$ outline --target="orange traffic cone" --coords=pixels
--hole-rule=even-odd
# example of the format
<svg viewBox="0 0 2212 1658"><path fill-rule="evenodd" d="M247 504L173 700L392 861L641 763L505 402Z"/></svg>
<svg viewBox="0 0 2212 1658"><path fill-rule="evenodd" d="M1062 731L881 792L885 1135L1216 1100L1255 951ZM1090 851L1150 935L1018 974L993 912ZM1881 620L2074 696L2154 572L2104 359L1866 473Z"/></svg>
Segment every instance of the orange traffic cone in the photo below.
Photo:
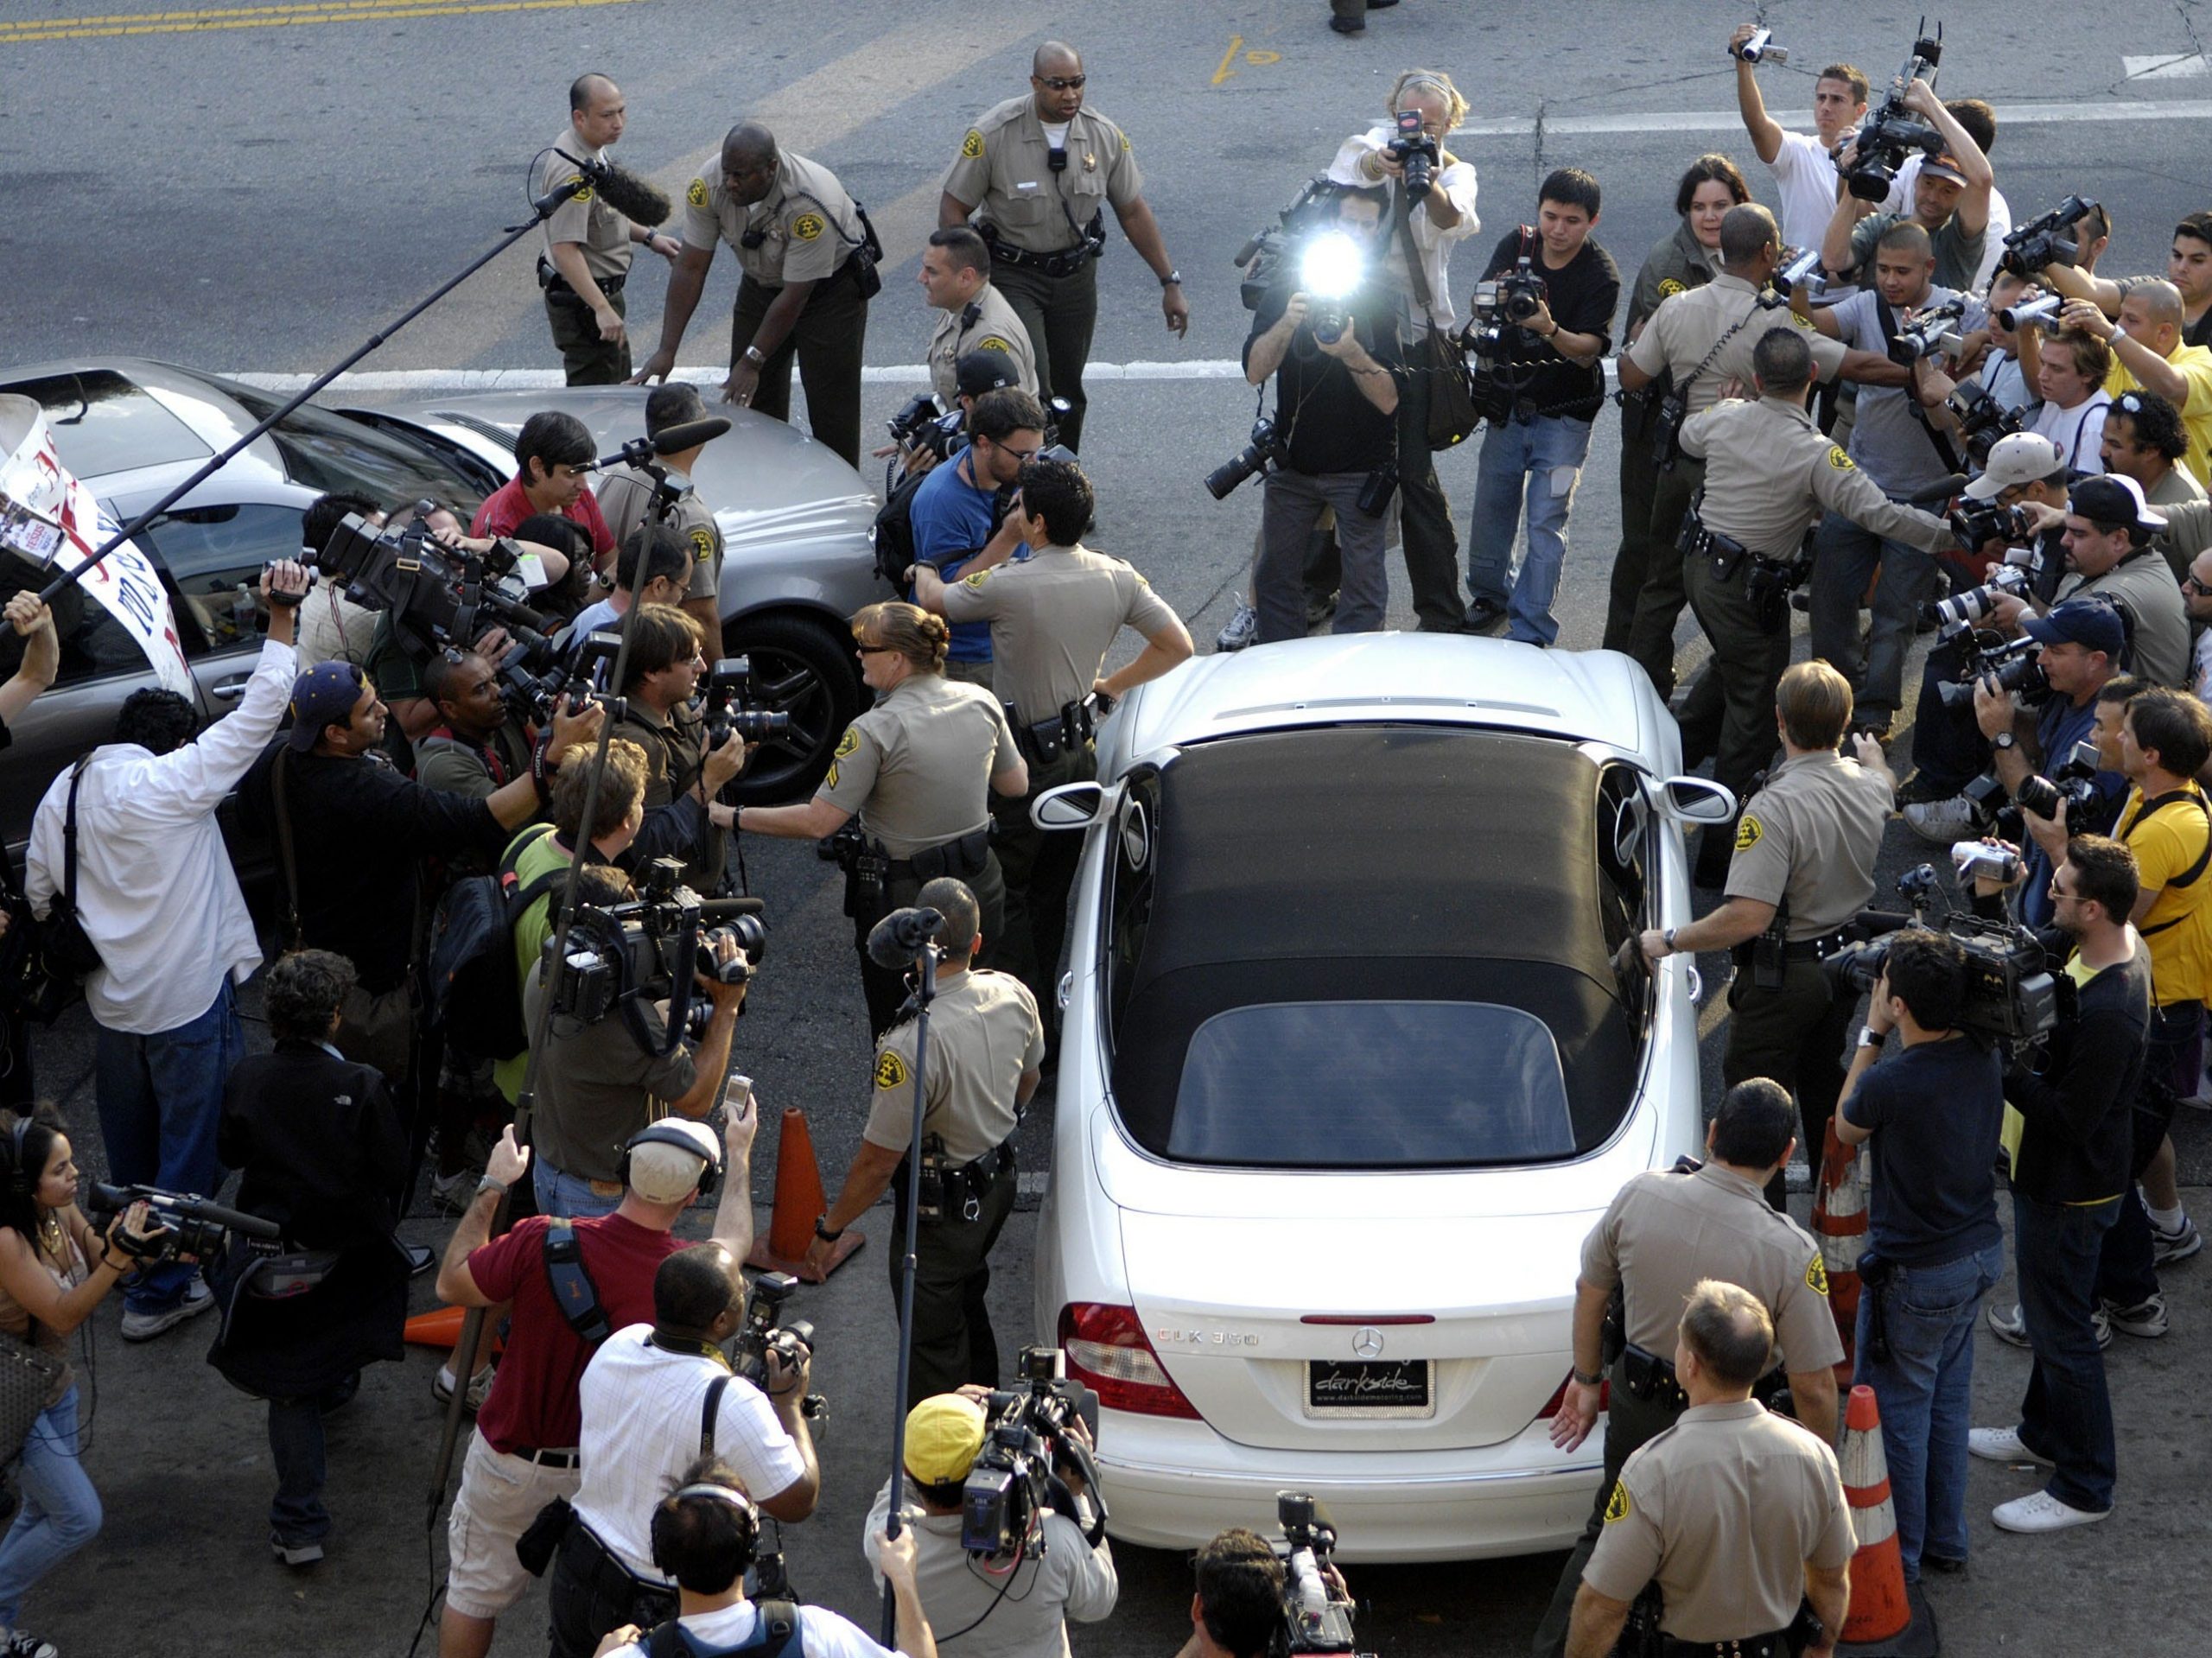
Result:
<svg viewBox="0 0 2212 1658"><path fill-rule="evenodd" d="M410 1344L451 1350L458 1342L467 1312L459 1307L442 1306L432 1311L414 1316L407 1320L404 1331L404 1341ZM495 1350L504 1344L495 1340Z"/></svg>
<svg viewBox="0 0 2212 1658"><path fill-rule="evenodd" d="M1858 1263L1866 1246L1870 1172L1867 1160L1840 1140L1832 1117L1826 1129L1819 1186L1815 1197L1810 1227L1819 1243L1831 1311L1842 1341L1843 1359L1834 1367L1838 1383L1847 1387L1854 1369L1855 1325L1861 1290Z"/></svg>
<svg viewBox="0 0 2212 1658"><path fill-rule="evenodd" d="M827 1267L818 1272L806 1264L806 1255L814 1240L814 1224L828 1207L818 1165L804 1112L795 1107L785 1108L779 1132L776 1188L770 1229L765 1240L757 1237L745 1264L756 1269L774 1269L795 1274L808 1282L819 1283L866 1242L866 1236L855 1228L849 1229L832 1248Z"/></svg>
<svg viewBox="0 0 2212 1658"><path fill-rule="evenodd" d="M1840 1638L1849 1643L1890 1641L1906 1630L1912 1618L1906 1592L1876 1396L1872 1388L1861 1385L1851 1388L1839 1465L1858 1545L1851 1564L1848 1612Z"/></svg>

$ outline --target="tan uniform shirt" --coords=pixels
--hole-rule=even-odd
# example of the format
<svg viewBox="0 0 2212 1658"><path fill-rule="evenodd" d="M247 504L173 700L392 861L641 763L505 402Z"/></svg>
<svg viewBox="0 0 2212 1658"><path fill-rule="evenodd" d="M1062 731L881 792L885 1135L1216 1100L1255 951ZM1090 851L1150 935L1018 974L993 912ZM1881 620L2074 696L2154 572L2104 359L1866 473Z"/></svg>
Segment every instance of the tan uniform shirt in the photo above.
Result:
<svg viewBox="0 0 2212 1658"><path fill-rule="evenodd" d="M1127 137L1117 125L1086 105L1067 124L1065 169L1055 173L1049 165L1052 145L1028 93L997 105L967 131L941 188L976 210L976 219L995 227L1000 240L1023 251L1048 253L1075 247L1090 220L1107 204L1120 211L1141 197L1143 181Z"/></svg>
<svg viewBox="0 0 2212 1658"><path fill-rule="evenodd" d="M817 797L859 816L862 832L881 842L892 858L901 860L977 829L988 822L989 777L1018 763L1019 752L999 702L981 687L925 672L904 680L846 729Z"/></svg>
<svg viewBox="0 0 2212 1658"><path fill-rule="evenodd" d="M1117 632L1127 625L1148 638L1179 619L1132 566L1080 546L1040 548L1028 559L969 575L945 588L944 604L948 621L990 622L996 691L1002 701L1013 703L1022 723L1033 725L1055 716L1065 704L1089 695Z"/></svg>
<svg viewBox="0 0 2212 1658"><path fill-rule="evenodd" d="M1707 284L1672 295L1662 302L1627 356L1642 371L1655 377L1666 369L1677 389L1687 385L1688 408L1693 415L1713 406L1732 378L1748 388L1753 382L1752 353L1759 338L1776 327L1800 327L1813 353L1817 378L1824 383L1836 378L1847 352L1841 343L1815 332L1780 305L1751 317L1760 302L1760 292L1741 278L1721 271Z"/></svg>
<svg viewBox="0 0 2212 1658"><path fill-rule="evenodd" d="M830 170L794 152L781 151L775 182L764 200L747 206L728 195L718 165L692 180L687 188L683 238L687 247L712 251L719 239L732 247L747 277L772 289L802 281L822 281L836 273L865 241L856 206ZM749 230L763 232L759 246L747 249L743 240Z"/></svg>
<svg viewBox="0 0 2212 1658"><path fill-rule="evenodd" d="M979 970L941 975L931 1011L925 1097L924 1135L942 1137L948 1162L958 1166L995 1149L1016 1130L1018 1084L1023 1073L1041 1068L1045 1051L1044 1027L1032 994L1017 978L995 971ZM878 1042L864 1140L885 1149L906 1150L912 1130L912 1090L916 1033L913 1020L893 1026Z"/></svg>
<svg viewBox="0 0 2212 1658"><path fill-rule="evenodd" d="M1727 895L1789 906L1788 940L1801 941L1834 933L1867 905L1876 892L1874 871L1892 800L1891 785L1880 774L1828 750L1788 758L1770 772L1766 785L1751 797L1740 817L1725 891Z"/></svg>
<svg viewBox="0 0 2212 1658"><path fill-rule="evenodd" d="M588 270L596 282L626 276L634 252L631 219L599 198L588 184L543 222L543 239L549 264L553 247L563 242L581 244ZM534 200L580 175L568 157L583 156L588 148L569 127L539 156L532 172L530 190Z"/></svg>
<svg viewBox="0 0 2212 1658"><path fill-rule="evenodd" d="M1795 558L1807 530L1827 511L1834 511L1873 533L1930 551L1951 543L1942 520L1892 500L1816 427L1805 408L1784 400L1763 397L1755 402L1729 400L1691 416L1682 426L1683 452L1707 461L1700 519L1707 529L1729 536L1753 550L1773 557Z"/></svg>
<svg viewBox="0 0 2212 1658"><path fill-rule="evenodd" d="M688 543L693 554L692 571L686 597L712 597L717 594L724 549L721 535L713 513L693 489L688 490L667 514L666 525ZM654 485L650 474L625 464L601 473L596 492L601 512L619 547L645 522L652 505Z"/></svg>
<svg viewBox="0 0 2212 1658"><path fill-rule="evenodd" d="M1033 343L1025 325L1003 295L987 281L967 307L943 314L930 342L926 359L934 392L943 408L950 411L957 404L957 359L973 350L995 349L1005 354L1011 361L1020 389L1034 397L1038 389Z"/></svg>
<svg viewBox="0 0 2212 1658"><path fill-rule="evenodd" d="M1828 1570L1847 1564L1855 1548L1852 1523L1834 1453L1813 1433L1752 1401L1696 1407L1630 1456L1609 1501L1599 1540L1584 1572L1584 1583L1611 1599L1630 1601L1656 1578L1665 1599L1661 1627L1676 1639L1697 1642L1741 1640L1783 1630L1795 1620L1802 1597L1806 1561Z"/></svg>
<svg viewBox="0 0 2212 1658"><path fill-rule="evenodd" d="M1799 1224L1767 1205L1763 1188L1717 1165L1708 1164L1692 1174L1658 1170L1635 1176L1624 1185L1584 1244L1580 1270L1583 1280L1596 1287L1623 1286L1627 1340L1649 1351L1671 1359L1685 1298L1700 1280L1710 1278L1740 1286L1766 1305L1776 1329L1777 1350L1790 1371L1809 1371L1840 1362L1844 1356L1827 1299L1827 1282L1818 1244Z"/></svg>

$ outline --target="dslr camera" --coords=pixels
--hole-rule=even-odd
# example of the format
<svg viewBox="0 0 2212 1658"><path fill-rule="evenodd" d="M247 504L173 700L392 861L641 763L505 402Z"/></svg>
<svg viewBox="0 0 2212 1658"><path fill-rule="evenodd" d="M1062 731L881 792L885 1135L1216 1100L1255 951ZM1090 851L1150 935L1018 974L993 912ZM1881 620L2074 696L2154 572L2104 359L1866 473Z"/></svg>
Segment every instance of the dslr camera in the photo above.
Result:
<svg viewBox="0 0 2212 1658"><path fill-rule="evenodd" d="M121 1251L144 1264L184 1257L204 1261L219 1258L227 1252L232 1234L263 1243L279 1241L282 1229L274 1222L213 1204L195 1195L174 1192L146 1185L116 1185L95 1181L88 1183L85 1210L94 1221L94 1229ZM132 1237L119 1223L124 1211L143 1200L162 1228L143 1242Z"/></svg>
<svg viewBox="0 0 2212 1658"><path fill-rule="evenodd" d="M791 722L789 713L758 708L754 679L747 657L717 659L702 688L706 738L709 747L719 747L734 733L749 744L788 730Z"/></svg>
<svg viewBox="0 0 2212 1658"><path fill-rule="evenodd" d="M1318 1506L1312 1494L1286 1490L1277 1493L1278 1521L1285 1538L1284 1629L1279 1649L1288 1654L1355 1654L1357 1650L1354 1631L1352 1603L1340 1591L1327 1568L1338 1539L1332 1528L1318 1519Z"/></svg>
<svg viewBox="0 0 2212 1658"><path fill-rule="evenodd" d="M1988 619L1999 595L2025 596L2031 586L2031 569L2010 561L1992 569L1987 582L1923 607L1923 619L1939 627L1942 639L1948 639ZM1978 504L1953 513L1951 522L1963 545L1980 545L1980 539L1967 542L1961 521L1980 519L1988 515L1988 508L1977 511ZM2014 509L1994 508L1995 514L2010 514ZM1990 528L1986 534L2011 533Z"/></svg>
<svg viewBox="0 0 2212 1658"><path fill-rule="evenodd" d="M1945 404L1957 422L1959 444L1977 468L1986 468L1990 454L1998 441L2026 428L2028 416L2024 409L2005 409L1976 380L1968 379L1956 386Z"/></svg>
<svg viewBox="0 0 2212 1658"><path fill-rule="evenodd" d="M1272 416L1262 416L1255 421L1247 447L1205 476L1205 486L1215 500L1224 499L1249 479L1282 465L1285 452Z"/></svg>
<svg viewBox="0 0 2212 1658"><path fill-rule="evenodd" d="M1821 967L1835 993L1851 997L1872 988L1883 972L1895 931L1904 926L1928 927L1947 935L1961 946L1966 959L1967 986L1957 1018L1957 1028L2020 1052L2042 1039L2056 1025L2059 994L2041 946L2029 930L2010 922L1991 920L1952 910L1931 920L1927 912L1942 890L1933 865L1923 864L1899 879L1898 888L1911 906L1909 917L1883 916L1884 934L1845 946L1823 960ZM1877 921L1872 914L1861 918L1862 926Z"/></svg>
<svg viewBox="0 0 2212 1658"><path fill-rule="evenodd" d="M1859 200L1878 202L1885 199L1908 156L1916 150L1931 158L1943 152L1944 140L1938 131L1917 119L1903 100L1913 80L1926 79L1932 86L1942 54L1942 29L1940 22L1932 38L1925 34L1925 17L1922 18L1922 33L1879 104L1869 114L1856 137L1856 154L1853 165L1844 176L1848 194Z"/></svg>
<svg viewBox="0 0 2212 1658"><path fill-rule="evenodd" d="M2081 219L2097 206L2094 201L2070 194L2056 206L2012 230L2004 239L2004 250L1998 268L2031 280L2047 265L2074 264L2079 253L2078 240L2069 233ZM2018 327L2009 317L2004 321L2007 327Z"/></svg>
<svg viewBox="0 0 2212 1658"><path fill-rule="evenodd" d="M816 1333L810 1321L783 1318L782 1309L800 1282L794 1275L781 1272L763 1272L753 1277L743 1312L741 1325L732 1342L734 1372L766 1393L769 1385L769 1355L777 1354L794 1367L812 1355ZM827 1415L826 1401L818 1394L809 1394L802 1401L801 1411L819 1432Z"/></svg>
<svg viewBox="0 0 2212 1658"><path fill-rule="evenodd" d="M1045 1540L1033 1534L1042 1510L1054 1509L1077 1525L1092 1547L1103 1536L1107 1515L1094 1463L1084 1443L1071 1433L1071 1424L1079 1419L1095 1437L1098 1397L1083 1384L1065 1379L1062 1350L1033 1346L1022 1348L1017 1365L1026 1388L995 1391L988 1396L986 1438L963 1484L961 1547L977 1559L1000 1558L1033 1549L1041 1556ZM1062 1475L1071 1469L1084 1483L1087 1496L1077 1500Z"/></svg>
<svg viewBox="0 0 2212 1658"><path fill-rule="evenodd" d="M1403 169L1404 189L1408 200L1417 203L1422 200L1433 187L1440 157L1437 143L1424 132L1421 115L1417 110L1397 112L1395 134L1386 146L1387 152L1398 159Z"/></svg>
<svg viewBox="0 0 2212 1658"><path fill-rule="evenodd" d="M542 673L552 666L556 653L548 637L548 621L502 587L520 562L519 544L503 537L483 554L448 547L437 540L428 522L437 504L421 499L408 523L376 530L357 514L346 515L312 563L315 569L345 584L345 596L358 605L388 613L395 636L409 654L421 660L444 650L466 651L494 624L505 628L515 647L497 668L521 665Z"/></svg>
<svg viewBox="0 0 2212 1658"><path fill-rule="evenodd" d="M695 974L727 984L746 982L765 954L766 930L758 899L705 899L683 884L682 860L662 856L647 864L637 898L613 906L581 905L575 911L563 955L558 929L546 937L544 974L552 988L554 1013L581 1025L593 1023L619 1010L625 1014L641 1045L658 1055L671 1051L691 1022ZM666 998L671 1003L665 1045L646 1041L639 1005ZM718 959L717 946L727 938L738 952L728 961Z"/></svg>
<svg viewBox="0 0 2212 1658"><path fill-rule="evenodd" d="M2055 820L2060 803L2066 804L2069 823L2081 827L2084 813L2095 808L2099 797L2095 779L2102 764L2096 743L2090 739L2076 742L2063 762L2047 776L2035 775L2023 780L2014 798L2021 809L2047 821Z"/></svg>
<svg viewBox="0 0 2212 1658"><path fill-rule="evenodd" d="M964 429L964 412L957 408L949 413L941 411L932 394L918 392L885 422L889 437L902 449L924 449L941 463L956 452Z"/></svg>
<svg viewBox="0 0 2212 1658"><path fill-rule="evenodd" d="M1992 630L1975 628L1972 635L1967 661L1955 681L1938 685L1939 698L1945 709L1971 711L1976 685L1985 678L1993 679L2000 690L2016 694L2024 705L2034 706L2049 696L2049 683L2036 657L2041 647L2032 638L2004 638Z"/></svg>

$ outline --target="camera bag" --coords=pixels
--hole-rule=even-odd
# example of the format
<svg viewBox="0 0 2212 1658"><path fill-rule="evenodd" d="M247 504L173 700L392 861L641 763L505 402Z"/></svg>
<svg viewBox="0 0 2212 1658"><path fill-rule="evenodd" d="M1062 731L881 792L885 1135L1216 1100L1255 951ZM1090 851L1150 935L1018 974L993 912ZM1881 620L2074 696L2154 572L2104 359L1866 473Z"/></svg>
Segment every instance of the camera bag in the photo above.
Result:
<svg viewBox="0 0 2212 1658"><path fill-rule="evenodd" d="M62 890L54 896L41 934L41 947L50 970L81 980L103 965L97 948L84 931L78 907L77 800L81 778L92 755L81 756L73 770L67 797L64 823L64 878Z"/></svg>
<svg viewBox="0 0 2212 1658"><path fill-rule="evenodd" d="M1484 418L1474 397L1466 354L1456 340L1440 328L1434 319L1433 300L1411 228L1411 202L1402 189L1395 193L1409 280L1422 317L1421 338L1408 354L1408 372L1426 377L1427 390L1427 443L1432 453L1453 448L1476 432Z"/></svg>
<svg viewBox="0 0 2212 1658"><path fill-rule="evenodd" d="M63 1359L12 1336L0 1333L0 1466L10 1465L17 1459L65 1367Z"/></svg>

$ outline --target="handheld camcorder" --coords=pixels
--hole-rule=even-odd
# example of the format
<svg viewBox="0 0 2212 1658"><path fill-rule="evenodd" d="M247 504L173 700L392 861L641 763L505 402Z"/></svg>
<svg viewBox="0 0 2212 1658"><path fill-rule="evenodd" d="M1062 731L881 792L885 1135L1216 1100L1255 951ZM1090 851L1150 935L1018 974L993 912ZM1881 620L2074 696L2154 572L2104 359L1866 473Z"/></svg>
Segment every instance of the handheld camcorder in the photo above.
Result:
<svg viewBox="0 0 2212 1658"><path fill-rule="evenodd" d="M765 954L766 930L758 899L705 899L683 884L682 861L664 856L647 864L638 898L611 906L579 905L570 923L565 954L556 959L558 930L545 939L545 976L552 987L554 1013L581 1024L593 1023L620 1009L643 1047L657 1053L670 1051L686 1031L692 1007L695 975L727 984L745 982ZM666 997L671 1004L664 1044L647 1040L639 1007ZM725 938L736 945L736 954L728 961L718 960L717 945Z"/></svg>
<svg viewBox="0 0 2212 1658"><path fill-rule="evenodd" d="M2031 327L2047 333L2056 332L2061 326L2060 315L2065 302L2064 295L2056 293L2045 293L2028 302L1999 308L1995 314L1999 325L2007 331L2015 332Z"/></svg>
<svg viewBox="0 0 2212 1658"><path fill-rule="evenodd" d="M1262 416L1255 421L1247 447L1205 477L1205 486L1216 500L1222 500L1248 480L1282 463L1284 454L1272 416Z"/></svg>
<svg viewBox="0 0 2212 1658"><path fill-rule="evenodd" d="M2079 253L2078 239L2070 233L2081 219L2096 207L2096 202L2071 194L2056 206L2012 230L2004 239L2004 251L1999 261L1999 269L2029 279L2049 265L2075 264ZM2017 326L2007 320L2006 327Z"/></svg>
<svg viewBox="0 0 2212 1658"><path fill-rule="evenodd" d="M345 597L367 608L385 613L400 646L419 660L445 650L466 651L493 626L503 626L515 645L499 668L519 663L540 672L552 666L555 652L547 635L547 619L501 589L500 581L514 571L521 559L519 544L501 537L487 553L477 554L439 543L428 522L437 504L422 499L407 523L376 530L357 514L347 514L312 562L315 569L345 584Z"/></svg>
<svg viewBox="0 0 2212 1658"><path fill-rule="evenodd" d="M1827 283L1819 248L1795 251L1777 270L1773 279L1776 286L1785 294L1802 285L1814 296L1824 292Z"/></svg>
<svg viewBox="0 0 2212 1658"><path fill-rule="evenodd" d="M1420 203L1433 187L1440 157L1437 143L1424 132L1422 118L1419 111L1403 111L1395 116L1395 133L1386 146L1388 153L1398 158L1402 167L1405 195L1409 201Z"/></svg>
<svg viewBox="0 0 2212 1658"><path fill-rule="evenodd" d="M1356 1654L1352 1603L1338 1590L1327 1569L1338 1539L1332 1527L1318 1519L1318 1506L1312 1494L1286 1490L1277 1493L1278 1521L1285 1538L1284 1630L1279 1649L1288 1654Z"/></svg>
<svg viewBox="0 0 2212 1658"><path fill-rule="evenodd" d="M213 1204L195 1195L174 1192L146 1185L114 1185L95 1181L88 1184L85 1210L110 1243L143 1263L186 1257L202 1261L219 1258L226 1252L232 1234L265 1242L279 1240L282 1229L274 1222ZM162 1229L143 1242L132 1238L119 1223L124 1211L143 1200Z"/></svg>
<svg viewBox="0 0 2212 1658"><path fill-rule="evenodd" d="M2007 409L1998 403L1995 398L1976 381L1970 379L1957 385L1945 403L1957 422L1957 443L1977 468L1986 468L1991 451L2005 437L2026 429L2028 416L2024 409Z"/></svg>
<svg viewBox="0 0 2212 1658"><path fill-rule="evenodd" d="M757 708L757 689L748 657L722 657L715 663L702 688L706 736L709 746L719 747L733 733L749 743L787 731L791 723L789 713Z"/></svg>
<svg viewBox="0 0 2212 1658"><path fill-rule="evenodd" d="M962 1497L962 1547L982 1560L1030 1551L1041 1557L1046 1544L1036 1530L1043 1509L1054 1509L1076 1524L1094 1547L1103 1534L1107 1515L1092 1458L1070 1429L1078 1418L1095 1436L1099 1401L1094 1392L1065 1376L1064 1355L1058 1348L1024 1347L1018 1363L1025 1389L993 1391L986 1406L988 1420L985 1440L964 1481ZM1062 1470L1072 1470L1083 1480L1086 1496L1078 1500L1062 1477Z"/></svg>
<svg viewBox="0 0 2212 1658"><path fill-rule="evenodd" d="M1953 848L1953 863L1962 885L1986 877L2003 885L2008 885L2019 876L2021 863L2018 853L2009 848L1968 842L1960 843Z"/></svg>
<svg viewBox="0 0 2212 1658"><path fill-rule="evenodd" d="M1909 322L1901 325L1887 349L1891 361L1905 367L1942 353L1961 355L1965 348L1962 327L1965 297L1957 296L1922 310Z"/></svg>
<svg viewBox="0 0 2212 1658"><path fill-rule="evenodd" d="M2026 928L1953 910L1931 919L1927 912L1942 890L1934 866L1923 864L1899 879L1898 889L1911 906L1909 917L1862 915L1861 926L1883 928L1882 935L1842 947L1821 963L1834 991L1852 997L1872 988L1881 976L1896 931L1906 926L1926 927L1947 935L1960 946L1966 958L1967 988L1957 1018L1956 1028L2018 1051L2032 1045L2055 1027L2059 994L2041 946Z"/></svg>
<svg viewBox="0 0 2212 1658"><path fill-rule="evenodd" d="M1999 690L2017 694L2024 704L2033 706L2049 696L2049 683L2036 657L2041 647L2031 637L2005 639L1991 630L1976 628L1973 634L1965 664L1955 680L1937 686L1941 704L1948 710L1971 710L1976 685L1985 678L1993 680Z"/></svg>
<svg viewBox="0 0 2212 1658"><path fill-rule="evenodd" d="M1922 18L1922 33L1879 104L1869 114L1856 137L1856 155L1844 179L1850 195L1859 200L1878 202L1885 199L1909 154L1917 151L1931 158L1943 152L1944 140L1938 131L1917 119L1903 100L1913 80L1923 79L1933 85L1941 57L1942 31L1940 22L1932 38L1925 34L1926 20Z"/></svg>
<svg viewBox="0 0 2212 1658"><path fill-rule="evenodd" d="M1768 60L1785 65L1790 57L1789 49L1772 44L1773 31L1770 28L1759 27L1739 46L1732 48L1732 54L1746 63L1755 66Z"/></svg>

